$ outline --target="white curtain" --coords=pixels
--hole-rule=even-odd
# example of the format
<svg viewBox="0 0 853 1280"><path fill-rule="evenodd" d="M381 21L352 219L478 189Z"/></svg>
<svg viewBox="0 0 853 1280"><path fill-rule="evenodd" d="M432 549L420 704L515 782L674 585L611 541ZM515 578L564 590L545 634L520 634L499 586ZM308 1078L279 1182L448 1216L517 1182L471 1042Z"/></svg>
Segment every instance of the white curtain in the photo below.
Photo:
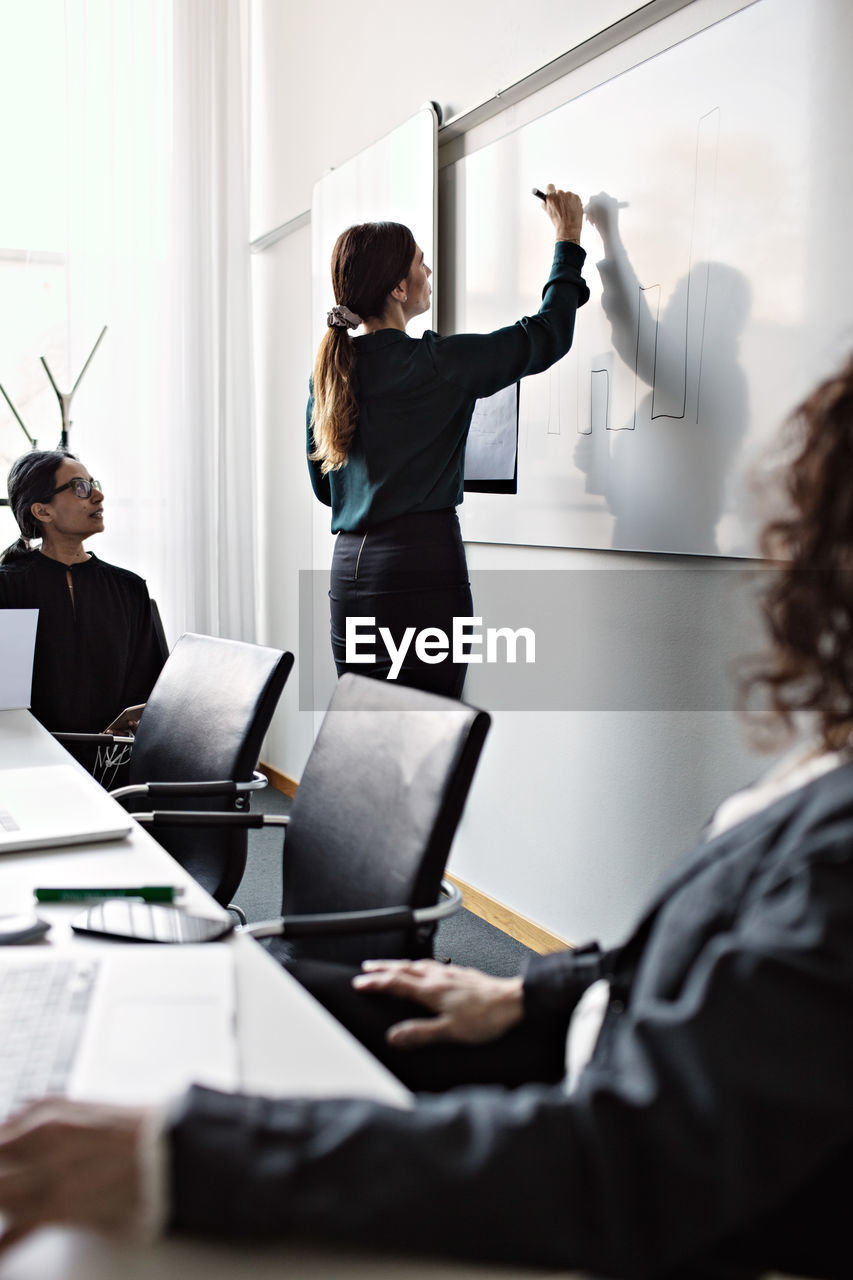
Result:
<svg viewBox="0 0 853 1280"><path fill-rule="evenodd" d="M251 362L247 115L247 0L65 0L68 65L68 145L69 382L71 386L104 324L109 327L72 403L71 448L104 483L107 532L92 546L98 555L143 574L160 608L170 643L186 629L251 640L255 638L256 565L255 460Z"/></svg>

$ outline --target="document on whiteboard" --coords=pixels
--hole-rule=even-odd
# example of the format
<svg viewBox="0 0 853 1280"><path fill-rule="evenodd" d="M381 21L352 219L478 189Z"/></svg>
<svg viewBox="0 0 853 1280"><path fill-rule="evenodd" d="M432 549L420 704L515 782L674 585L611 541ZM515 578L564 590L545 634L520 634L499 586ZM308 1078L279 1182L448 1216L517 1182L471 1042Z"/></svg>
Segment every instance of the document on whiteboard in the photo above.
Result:
<svg viewBox="0 0 853 1280"><path fill-rule="evenodd" d="M38 609L0 609L0 710L27 708L30 706L35 641Z"/></svg>
<svg viewBox="0 0 853 1280"><path fill-rule="evenodd" d="M514 492L515 488L518 442L519 404L519 388L517 383L489 397L477 400L469 431L466 452L464 476L466 487L473 488L494 484L499 491Z"/></svg>

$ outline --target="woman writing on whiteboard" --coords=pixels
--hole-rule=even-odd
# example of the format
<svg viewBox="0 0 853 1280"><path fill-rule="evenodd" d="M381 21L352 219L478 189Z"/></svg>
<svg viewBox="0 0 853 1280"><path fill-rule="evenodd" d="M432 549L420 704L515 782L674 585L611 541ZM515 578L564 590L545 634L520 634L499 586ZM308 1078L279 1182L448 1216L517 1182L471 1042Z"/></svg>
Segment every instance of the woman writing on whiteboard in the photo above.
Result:
<svg viewBox="0 0 853 1280"><path fill-rule="evenodd" d="M431 271L409 228L393 222L355 225L339 236L331 259L335 301L315 362L307 412L307 445L311 479L316 496L332 509L331 529L336 535L330 587L332 648L338 675L349 669L459 698L467 666L447 653L440 662L414 641L426 628L452 638L454 618L470 618L472 605L465 553L455 507L462 501L465 444L476 400L550 367L570 349L577 309L590 296L580 272L586 255L579 244L583 213L580 197L548 185L544 206L556 232L555 254L538 313L490 333L441 337L431 330L418 340L405 333L409 320L429 309ZM373 619L372 624L351 625L348 645L347 619ZM364 334L354 337L348 331L361 326Z"/></svg>

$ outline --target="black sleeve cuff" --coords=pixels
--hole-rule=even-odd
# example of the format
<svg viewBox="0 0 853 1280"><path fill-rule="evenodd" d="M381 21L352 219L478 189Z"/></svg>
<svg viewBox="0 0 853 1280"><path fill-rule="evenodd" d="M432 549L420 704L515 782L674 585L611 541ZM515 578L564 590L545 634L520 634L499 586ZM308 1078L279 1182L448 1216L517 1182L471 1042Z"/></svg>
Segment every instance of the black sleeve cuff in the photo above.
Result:
<svg viewBox="0 0 853 1280"><path fill-rule="evenodd" d="M578 307L583 306L589 299L589 290L581 273L587 254L580 244L570 241L556 241L552 266L548 282L543 290L543 297L549 286L557 281L575 284L579 290Z"/></svg>
<svg viewBox="0 0 853 1280"><path fill-rule="evenodd" d="M582 947L550 954L533 956L528 962L524 974L523 992L526 1017L537 1018L570 1013L588 986L602 976L603 953L596 942Z"/></svg>

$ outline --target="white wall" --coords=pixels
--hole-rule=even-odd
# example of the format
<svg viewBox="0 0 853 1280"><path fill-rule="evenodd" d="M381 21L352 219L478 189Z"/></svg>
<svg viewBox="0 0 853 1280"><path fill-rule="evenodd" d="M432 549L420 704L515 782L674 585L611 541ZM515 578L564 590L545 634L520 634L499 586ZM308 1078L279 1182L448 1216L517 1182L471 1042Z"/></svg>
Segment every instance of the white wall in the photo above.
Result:
<svg viewBox="0 0 853 1280"><path fill-rule="evenodd" d="M253 167L252 233L254 239L310 207L313 184L322 173L350 158L413 114L425 101L438 101L446 119L476 105L641 6L634 0L530 0L521 5L502 0L436 0L424 7L393 0L373 0L368 4L354 4L349 0L327 0L314 6L294 0L252 0L253 85L252 90L254 162Z"/></svg>
<svg viewBox="0 0 853 1280"><path fill-rule="evenodd" d="M258 455L262 486L259 494L262 597L259 640L293 651L300 662L287 683L263 754L266 762L297 779L313 741L314 715L299 710L299 674L306 655L301 655L298 634L298 569L311 569L313 493L308 480L304 441L305 405L311 359L311 227L304 227L253 259L254 328L256 355L256 407L260 433Z"/></svg>
<svg viewBox="0 0 853 1280"><path fill-rule="evenodd" d="M691 683L708 663L721 661L718 628L696 634L685 653L683 603L670 592L639 652L630 617L616 638L618 661L652 686L679 682L674 709L596 710L497 713L450 863L454 873L544 926L576 942L594 934L613 941L632 918L659 872L693 835L718 800L761 768L742 745L732 713L719 705L697 709L690 696ZM638 6L627 0L530 0L523 6L504 0L438 0L427 9L384 0L357 6L337 0L311 7L284 0L253 0L253 237L259 236L310 208L312 185L327 168L343 161L411 115L425 100L438 100L447 115L460 113L563 53ZM297 578L311 563L311 503L303 452L305 391L310 364L310 231L304 227L254 259L266 594L265 640L298 647ZM502 570L679 567L678 558L478 545L468 547L471 568ZM298 709L298 671L282 701L264 754L270 764L297 778L312 744L313 716ZM742 624L728 621L723 629L726 654L743 649ZM476 704L478 681L472 676L465 694ZM571 183L569 159L554 180ZM720 562L692 559L691 568L718 567ZM530 280L532 300L543 282Z"/></svg>

